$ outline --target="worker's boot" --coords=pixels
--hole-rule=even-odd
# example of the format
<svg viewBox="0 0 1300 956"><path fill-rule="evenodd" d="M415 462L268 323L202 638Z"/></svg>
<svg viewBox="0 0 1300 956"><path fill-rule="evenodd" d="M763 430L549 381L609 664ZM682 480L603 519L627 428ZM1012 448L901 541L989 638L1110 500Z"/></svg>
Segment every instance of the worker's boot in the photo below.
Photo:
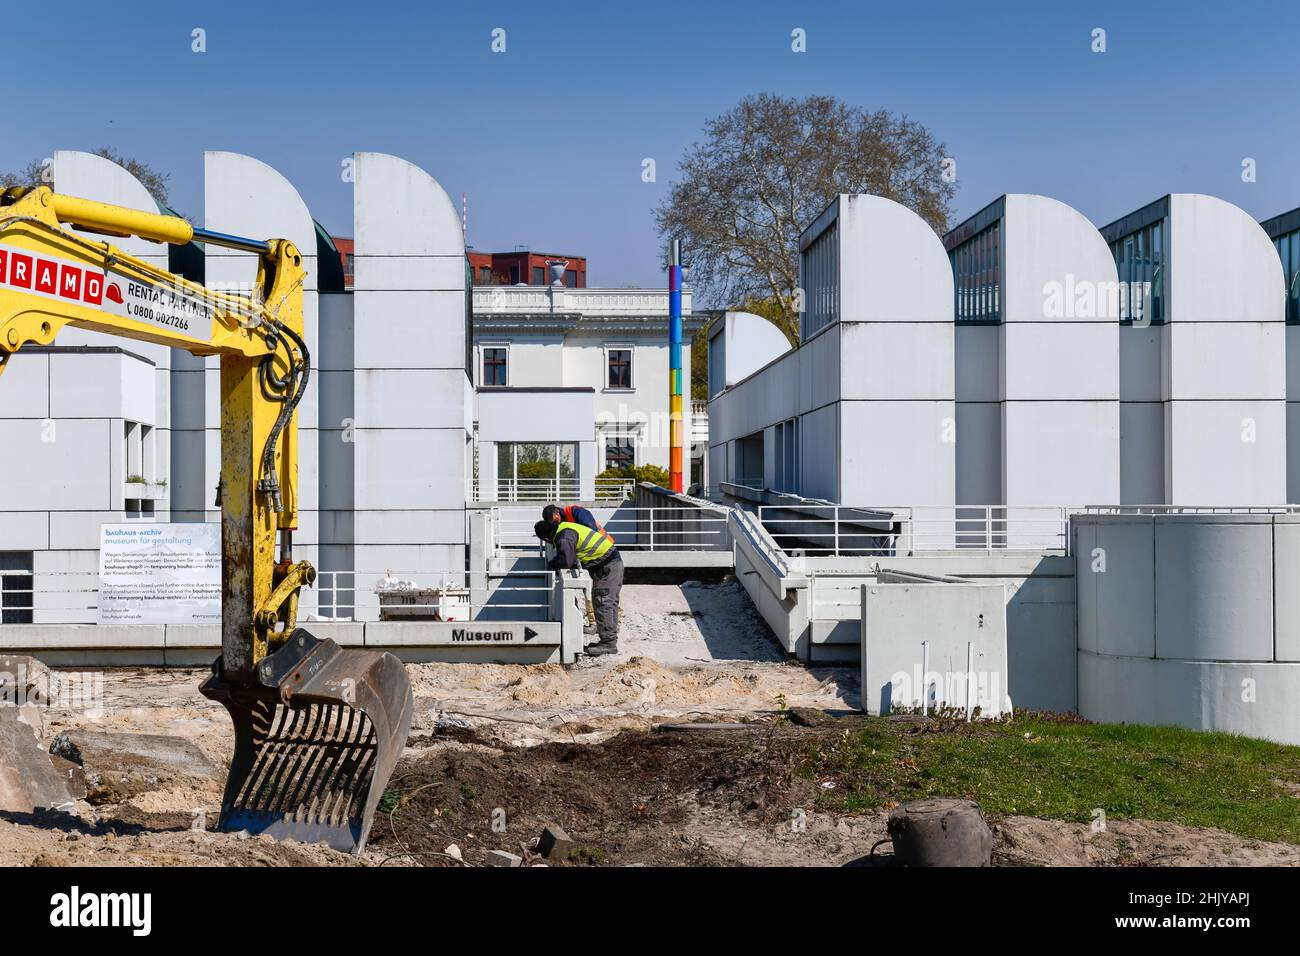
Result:
<svg viewBox="0 0 1300 956"><path fill-rule="evenodd" d="M591 656L613 655L617 653L617 645L616 641L606 641L602 640L584 647L584 654Z"/></svg>

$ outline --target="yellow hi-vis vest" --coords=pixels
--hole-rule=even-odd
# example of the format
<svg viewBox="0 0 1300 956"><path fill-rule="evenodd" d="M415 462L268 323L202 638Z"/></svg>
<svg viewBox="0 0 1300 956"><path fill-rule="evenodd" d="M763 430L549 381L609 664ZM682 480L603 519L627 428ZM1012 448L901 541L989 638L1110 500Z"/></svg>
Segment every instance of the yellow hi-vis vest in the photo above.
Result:
<svg viewBox="0 0 1300 956"><path fill-rule="evenodd" d="M613 540L603 531L590 528L577 523L561 522L558 526L556 534L568 530L574 531L577 535L578 544L576 550L579 563L584 566L596 563L605 557L614 546Z"/></svg>

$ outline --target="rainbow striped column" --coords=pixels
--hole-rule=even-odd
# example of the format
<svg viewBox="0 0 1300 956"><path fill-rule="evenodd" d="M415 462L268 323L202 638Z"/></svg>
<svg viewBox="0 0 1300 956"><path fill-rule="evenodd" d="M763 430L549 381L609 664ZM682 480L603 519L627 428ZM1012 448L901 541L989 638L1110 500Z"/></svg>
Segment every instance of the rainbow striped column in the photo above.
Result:
<svg viewBox="0 0 1300 956"><path fill-rule="evenodd" d="M668 277L669 283L669 357L670 363L669 386L670 460L670 489L678 493L683 492L683 411L682 336L683 329L681 296L682 276L680 261L680 240L673 239L671 243Z"/></svg>

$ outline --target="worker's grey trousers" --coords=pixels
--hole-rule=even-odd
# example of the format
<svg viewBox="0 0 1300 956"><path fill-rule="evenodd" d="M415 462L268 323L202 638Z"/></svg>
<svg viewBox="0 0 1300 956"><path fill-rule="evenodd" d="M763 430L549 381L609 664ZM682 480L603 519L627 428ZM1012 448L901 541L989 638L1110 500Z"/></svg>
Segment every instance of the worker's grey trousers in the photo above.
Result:
<svg viewBox="0 0 1300 956"><path fill-rule="evenodd" d="M624 565L621 558L617 558L590 572L593 584L593 600L597 630L601 642L616 643L618 636L618 613L619 597L624 575Z"/></svg>

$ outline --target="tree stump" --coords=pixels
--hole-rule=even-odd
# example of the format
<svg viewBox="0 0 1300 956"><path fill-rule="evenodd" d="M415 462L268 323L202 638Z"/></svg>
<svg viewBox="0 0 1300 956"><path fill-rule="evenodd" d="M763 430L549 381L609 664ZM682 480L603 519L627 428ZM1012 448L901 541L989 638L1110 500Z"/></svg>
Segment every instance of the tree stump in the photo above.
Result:
<svg viewBox="0 0 1300 956"><path fill-rule="evenodd" d="M992 834L977 803L967 800L943 798L930 798L901 805L890 812L887 827L894 849L895 862L899 865L917 867L981 867L991 865Z"/></svg>

